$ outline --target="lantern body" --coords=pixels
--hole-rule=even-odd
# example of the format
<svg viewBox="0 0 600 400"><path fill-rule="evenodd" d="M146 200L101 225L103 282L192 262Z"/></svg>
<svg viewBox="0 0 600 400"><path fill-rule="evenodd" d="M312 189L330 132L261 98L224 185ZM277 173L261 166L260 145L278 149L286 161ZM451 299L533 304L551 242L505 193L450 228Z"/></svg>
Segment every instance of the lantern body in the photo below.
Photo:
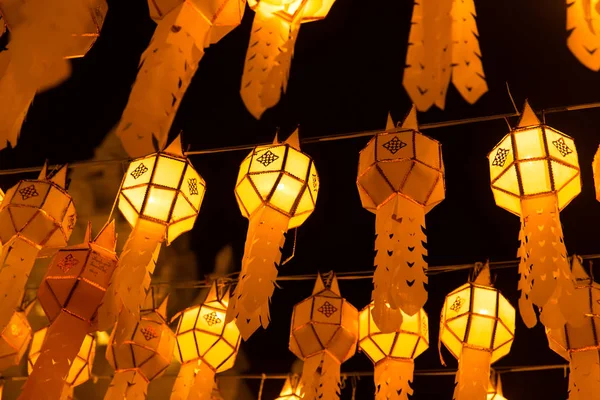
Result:
<svg viewBox="0 0 600 400"><path fill-rule="evenodd" d="M276 400L301 400L303 397L303 385L299 375L294 374L287 377L279 396Z"/></svg>
<svg viewBox="0 0 600 400"><path fill-rule="evenodd" d="M291 22L296 20L297 18L301 18L301 22L309 22L324 19L335 1L336 0L252 0L248 0L248 4L251 9L255 11L260 7L263 7L279 17Z"/></svg>
<svg viewBox="0 0 600 400"><path fill-rule="evenodd" d="M0 372L12 366L18 365L27 349L32 337L32 329L27 319L26 311L15 311L12 316L9 322L0 335Z"/></svg>
<svg viewBox="0 0 600 400"><path fill-rule="evenodd" d="M247 218L251 218L255 213L263 207L269 207L290 218L288 229L294 228L302 224L310 215L315 208L319 187L319 177L313 160L307 155L286 142L284 143L256 147L242 162L236 183L235 193L241 213Z"/></svg>
<svg viewBox="0 0 600 400"><path fill-rule="evenodd" d="M92 334L87 334L80 348L79 352L73 362L65 379L66 384L73 387L77 386L87 381L91 376L96 350L96 337ZM48 326L34 333L30 351L29 353L27 367L30 375L34 365L39 357L48 328Z"/></svg>

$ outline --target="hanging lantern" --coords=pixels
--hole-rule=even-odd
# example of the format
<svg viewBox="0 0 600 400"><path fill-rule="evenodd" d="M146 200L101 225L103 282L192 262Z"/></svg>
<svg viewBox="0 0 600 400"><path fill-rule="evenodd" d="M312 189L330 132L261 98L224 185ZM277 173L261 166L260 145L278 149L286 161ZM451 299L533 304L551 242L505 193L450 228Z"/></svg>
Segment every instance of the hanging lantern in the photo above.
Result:
<svg viewBox="0 0 600 400"><path fill-rule="evenodd" d="M340 388L340 367L342 363L352 357L355 353L358 337L358 311L345 299L341 296L336 276L332 271L325 280L319 273L312 295L294 306L289 345L290 351L304 361L302 376L304 391L304 400L339 400Z"/></svg>
<svg viewBox="0 0 600 400"><path fill-rule="evenodd" d="M105 0L75 0L63 1L58 4L38 0L22 2L4 2L0 6L0 13L3 17L0 21L0 37L4 29L10 31L10 42L4 55L7 60L4 70L0 77L0 150L5 148L9 142L13 148L16 144L23 122L36 93L47 90L60 84L70 76L71 66L67 59L83 57L91 47L97 38L102 27L108 8Z"/></svg>
<svg viewBox="0 0 600 400"><path fill-rule="evenodd" d="M315 206L319 188L319 179L314 162L307 154L301 152L298 137L298 129L285 142L281 143L276 138L272 146L258 146L244 160L240 168L235 190L236 199L243 215L249 219L249 225L239 281L234 291L227 314L226 323L235 320L245 341L261 326L266 329L270 323L269 302L273 293L281 258L281 249L284 244L286 231L301 225L311 214Z"/></svg>
<svg viewBox="0 0 600 400"><path fill-rule="evenodd" d="M567 45L570 50L577 59L584 65L591 70L596 72L600 70L600 57L597 51L600 46L600 34L598 33L600 28L599 20L600 16L600 10L595 2L583 0L574 0L567 3L566 29L568 33Z"/></svg>
<svg viewBox="0 0 600 400"><path fill-rule="evenodd" d="M225 318L229 301L229 290L224 290L220 294L215 281L212 285L205 302L201 305L193 306L183 311L176 330L177 346L174 354L182 364L173 389L171 400L183 400L208 397L213 389L216 373L226 371L234 366L241 339L239 330L235 322L225 323Z"/></svg>
<svg viewBox="0 0 600 400"><path fill-rule="evenodd" d="M32 339L32 329L27 318L33 307L36 301L32 301L26 307L22 306L13 312L8 324L2 331L0 335L0 373L13 366L19 365Z"/></svg>
<svg viewBox="0 0 600 400"><path fill-rule="evenodd" d="M592 166L593 168L594 183L595 185L596 198L599 202L600 200L600 145L595 155Z"/></svg>
<svg viewBox="0 0 600 400"><path fill-rule="evenodd" d="M490 376L490 381L488 390L487 395L487 400L507 400L503 395L501 381L500 376L501 375L492 370Z"/></svg>
<svg viewBox="0 0 600 400"><path fill-rule="evenodd" d="M375 400L408 400L413 395L412 382L414 370L414 359L429 348L429 336L428 317L423 308L411 316L404 314L402 323L397 326L395 331L391 333L382 333L374 321L373 314L374 305L372 302L359 313L359 350L366 354L375 366L374 380L376 388Z"/></svg>
<svg viewBox="0 0 600 400"><path fill-rule="evenodd" d="M73 388L86 382L90 379L96 351L96 339L94 334L86 334L83 341L80 344L78 351L69 368L63 376L63 380L61 390L57 395L41 391L37 394L44 397L30 397L25 391L20 395L19 399L31 399L35 398L42 399L73 399ZM34 333L31 347L29 353L27 365L29 375L34 371L41 356L43 357L44 349L48 335L49 327L46 327ZM43 381L40 385L46 385Z"/></svg>
<svg viewBox="0 0 600 400"><path fill-rule="evenodd" d="M29 275L37 257L45 257L53 255L59 248L66 246L76 221L76 212L71 198L65 189L67 169L66 164L53 174L47 174L47 167L44 166L37 180L23 180L8 190L0 206L0 240L3 244L0 269L0 298L2 298L2 307L0 311L0 331L6 328L16 308L20 305Z"/></svg>
<svg viewBox="0 0 600 400"><path fill-rule="evenodd" d="M519 287L521 294L519 301L519 310L524 323L531 329L538 321L532 304L542 308L541 320L547 327L554 328L563 325L571 314L559 298L573 291L566 251L558 212L582 191L577 151L573 139L539 121L527 102L518 126L504 137L488 156L489 160L492 191L497 205L521 217L521 241L519 270L520 276Z"/></svg>
<svg viewBox="0 0 600 400"><path fill-rule="evenodd" d="M141 319L134 319L130 313L120 313L118 321L111 334L107 348L106 357L110 364L116 371L105 397L105 400L145 399L149 382L162 375L171 363L176 340L173 332L168 326L166 320L166 311L168 296L157 308L154 296L154 290L152 287L146 297L141 312Z"/></svg>
<svg viewBox="0 0 600 400"><path fill-rule="evenodd" d="M274 400L299 400L303 399L303 387L302 382L299 375L295 374L290 374L286 379L283 387L278 398Z"/></svg>
<svg viewBox="0 0 600 400"><path fill-rule="evenodd" d="M442 310L440 324L440 340L459 363L453 400L485 400L489 385L490 365L509 353L514 338L515 322L515 310L502 294L491 285L489 267L487 264L478 270L476 279L458 288L446 296Z"/></svg>
<svg viewBox="0 0 600 400"><path fill-rule="evenodd" d="M481 59L481 52L478 41L478 32L474 0L423 0L414 3L403 84L407 92L419 111L427 111L434 103L439 109L444 109L446 95L451 78L455 87L468 103L473 104L488 90Z"/></svg>
<svg viewBox="0 0 600 400"><path fill-rule="evenodd" d="M105 226L95 239L91 239L91 224L88 224L84 242L79 245L67 247L58 251L49 265L48 270L38 291L38 299L48 318L51 322L47 335L40 350L41 355L37 361L22 391L21 398L26 399L44 398L58 399L63 389L64 379L78 355L79 350L90 331L96 323L97 312L109 283L111 276L117 265L115 224L114 220Z"/></svg>
<svg viewBox="0 0 600 400"><path fill-rule="evenodd" d="M326 17L335 0L248 0L248 5L255 13L243 74L240 93L243 101L248 110L256 119L260 119L264 112L278 103L280 99L282 90L286 91L291 64L297 37L302 23L321 20Z"/></svg>
<svg viewBox="0 0 600 400"><path fill-rule="evenodd" d="M568 305L575 317L572 321L559 328L553 329L546 328L547 335L550 348L568 361L570 366L569 383L569 400L581 400L596 399L600 390L600 339L597 334L600 330L600 285L593 281L583 268L579 257L573 255L572 271L575 282L575 291L568 301Z"/></svg>
<svg viewBox="0 0 600 400"><path fill-rule="evenodd" d="M360 153L357 184L363 207L376 214L376 227L374 289L372 295L374 302L373 317L375 322L382 331L388 333L395 332L402 322L402 312L414 316L427 302L427 258L425 226L425 214L442 201L445 196L444 167L442 159L441 146L438 142L422 134L418 130L414 105L401 127L397 131L389 118L386 131L376 135Z"/></svg>
<svg viewBox="0 0 600 400"><path fill-rule="evenodd" d="M206 184L183 153L181 141L179 135L165 150L139 159L133 160L130 164L120 188L118 204L119 209L133 229L124 247L104 303L99 312L99 330L107 330L115 321L122 307L136 317L139 313L139 307L146 295L160 247L164 240L168 245L180 235L192 229L196 220L206 189Z"/></svg>
<svg viewBox="0 0 600 400"><path fill-rule="evenodd" d="M151 18L158 24L148 47L141 57L138 74L116 132L130 157L140 157L155 152L154 141L158 142L158 148L164 148L174 119L180 104L204 54L204 48L215 43L240 24L245 8L245 0L200 0L192 2L181 0L149 0L148 4Z"/></svg>

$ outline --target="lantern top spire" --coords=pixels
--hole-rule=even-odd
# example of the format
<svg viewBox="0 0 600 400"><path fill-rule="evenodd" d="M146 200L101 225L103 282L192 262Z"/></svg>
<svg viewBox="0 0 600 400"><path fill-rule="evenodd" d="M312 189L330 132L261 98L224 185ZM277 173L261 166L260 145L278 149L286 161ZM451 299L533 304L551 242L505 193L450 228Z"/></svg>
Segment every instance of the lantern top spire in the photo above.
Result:
<svg viewBox="0 0 600 400"><path fill-rule="evenodd" d="M417 107L413 104L410 110L403 120L402 127L403 129L418 130L417 111Z"/></svg>
<svg viewBox="0 0 600 400"><path fill-rule="evenodd" d="M312 294L314 295L323 291L328 290L334 293L339 296L341 295L338 282L337 277L333 271L332 271L324 275L317 273L317 280L314 287Z"/></svg>
<svg viewBox="0 0 600 400"><path fill-rule="evenodd" d="M489 264L489 260L485 264L477 263L473 273L474 277L473 279L473 283L478 284L484 286L492 286L490 269Z"/></svg>
<svg viewBox="0 0 600 400"><path fill-rule="evenodd" d="M230 291L228 287L226 288L224 287L220 289L218 286L217 280L212 282L212 283L207 296L204 302L205 303L218 302L222 303L226 305L229 303L230 295Z"/></svg>
<svg viewBox="0 0 600 400"><path fill-rule="evenodd" d="M517 127L525 127L530 126L541 125L540 121L531 107L528 101L526 99L524 106L522 114Z"/></svg>
<svg viewBox="0 0 600 400"><path fill-rule="evenodd" d="M38 180L49 181L54 183L60 187L66 190L66 182L68 167L67 169L68 163L61 166L55 171L48 173L48 161L46 160L38 177Z"/></svg>
<svg viewBox="0 0 600 400"><path fill-rule="evenodd" d="M161 152L174 155L178 157L185 157L183 150L183 147L181 139L181 133L177 135L177 136L170 144L166 146L164 150Z"/></svg>

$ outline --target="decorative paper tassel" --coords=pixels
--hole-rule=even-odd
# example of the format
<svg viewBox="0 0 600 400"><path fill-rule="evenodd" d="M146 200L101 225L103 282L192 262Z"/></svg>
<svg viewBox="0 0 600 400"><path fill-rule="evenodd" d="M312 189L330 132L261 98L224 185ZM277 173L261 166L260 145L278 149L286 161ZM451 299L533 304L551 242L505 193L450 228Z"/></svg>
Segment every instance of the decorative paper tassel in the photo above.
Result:
<svg viewBox="0 0 600 400"><path fill-rule="evenodd" d="M322 352L305 360L303 368L302 379L304 387L304 400L338 400L341 392L341 385L340 362L327 352Z"/></svg>
<svg viewBox="0 0 600 400"><path fill-rule="evenodd" d="M170 398L170 400L187 400L190 394L190 391L194 382L195 375L199 364L202 362L189 362L181 365L181 366L175 381Z"/></svg>
<svg viewBox="0 0 600 400"><path fill-rule="evenodd" d="M590 351L572 352L571 355L569 381L569 400L596 400L600 399L600 354L598 350Z"/></svg>
<svg viewBox="0 0 600 400"><path fill-rule="evenodd" d="M568 47L578 60L588 68L594 71L600 71L600 52L596 51L600 48L600 11L597 7L596 3L588 0L567 0L567 24L566 29L569 34L567 41Z"/></svg>
<svg viewBox="0 0 600 400"><path fill-rule="evenodd" d="M518 268L519 276L518 288L520 295L518 302L520 315L527 327L532 328L537 324L537 318L530 295L532 283L531 280L531 267L528 261L528 256L526 248L526 236L524 230L523 218L521 221L521 227L519 233L519 240L520 244L517 256L520 260Z"/></svg>
<svg viewBox="0 0 600 400"><path fill-rule="evenodd" d="M116 371L104 398L107 400L117 400L121 399L126 400L145 400L149 383L143 375L138 370L135 369L129 370Z"/></svg>
<svg viewBox="0 0 600 400"><path fill-rule="evenodd" d="M459 365L455 381L456 383L453 400L486 400L489 383L491 359L492 354L488 351L484 351L467 347L463 347L459 360Z"/></svg>
<svg viewBox="0 0 600 400"><path fill-rule="evenodd" d="M412 396L414 392L411 386L414 372L414 360L400 361L387 359L375 365L374 380L376 383L376 389L375 400L409 400Z"/></svg>
<svg viewBox="0 0 600 400"><path fill-rule="evenodd" d="M211 400L211 396L215 383L214 379L215 373L208 365L200 361L182 364L174 385L170 400Z"/></svg>

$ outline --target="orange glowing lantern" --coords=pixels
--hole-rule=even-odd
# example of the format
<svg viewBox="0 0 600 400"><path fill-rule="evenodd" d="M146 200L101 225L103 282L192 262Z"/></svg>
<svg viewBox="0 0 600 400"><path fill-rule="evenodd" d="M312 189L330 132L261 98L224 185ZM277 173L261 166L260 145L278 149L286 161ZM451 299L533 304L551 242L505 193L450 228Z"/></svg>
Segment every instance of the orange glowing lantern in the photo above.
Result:
<svg viewBox="0 0 600 400"><path fill-rule="evenodd" d="M402 323L396 327L395 332L385 333L380 330L376 324L373 317L374 304L372 302L359 313L359 340L358 344L359 350L366 354L375 366L374 380L376 387L376 400L408 400L413 391L411 386L414 370L414 359L429 348L429 332L428 317L423 308L411 316L404 314Z"/></svg>
<svg viewBox="0 0 600 400"><path fill-rule="evenodd" d="M600 145L595 155L592 166L593 168L593 172L595 188L596 198L599 202L600 200Z"/></svg>
<svg viewBox="0 0 600 400"><path fill-rule="evenodd" d="M382 331L388 333L394 332L402 322L402 312L413 316L425 305L428 296L426 288L427 278L425 215L445 198L444 168L440 143L419 133L414 105L401 127L397 130L389 118L386 132L375 135L360 153L357 184L363 207L376 214L376 225L374 289L372 295L374 302L373 317L375 322Z"/></svg>
<svg viewBox="0 0 600 400"><path fill-rule="evenodd" d="M345 299L341 297L337 279L332 271L326 279L319 274L312 295L294 306L289 345L290 351L304 361L302 376L302 381L304 389L304 400L333 400L339 398L340 384L340 365L354 355L358 339L358 311Z"/></svg>
<svg viewBox="0 0 600 400"><path fill-rule="evenodd" d="M319 187L319 177L313 160L306 154L300 151L297 129L285 142L281 143L275 138L273 145L256 147L244 160L240 168L235 189L235 194L242 214L249 219L249 225L239 281L234 291L227 315L227 322L235 320L245 341L261 326L266 329L269 323L269 302L273 293L281 258L281 249L284 244L286 231L301 225L310 215L315 208Z"/></svg>
<svg viewBox="0 0 600 400"><path fill-rule="evenodd" d="M519 310L524 323L531 328L538 322L533 308L534 304L542 309L541 320L548 327L553 328L563 325L571 313L566 309L562 309L560 298L573 290L559 215L559 211L566 207L581 191L581 182L577 151L572 138L540 122L527 102L518 126L504 137L488 156L489 161L492 191L497 205L521 217L522 226L520 236L521 243L519 272L521 276L519 283L521 294L519 301Z"/></svg>
<svg viewBox="0 0 600 400"><path fill-rule="evenodd" d="M35 303L33 300L25 309L21 308L14 311L7 326L3 329L0 335L0 372L19 364L32 339L32 329L28 321L27 317L33 308Z"/></svg>
<svg viewBox="0 0 600 400"><path fill-rule="evenodd" d="M290 374L286 379L283 387L278 398L274 400L301 400L303 397L303 387L301 379L299 375L295 374Z"/></svg>
<svg viewBox="0 0 600 400"><path fill-rule="evenodd" d="M492 369L490 377L490 381L486 400L507 400L503 395L501 382L500 375L493 370Z"/></svg>

